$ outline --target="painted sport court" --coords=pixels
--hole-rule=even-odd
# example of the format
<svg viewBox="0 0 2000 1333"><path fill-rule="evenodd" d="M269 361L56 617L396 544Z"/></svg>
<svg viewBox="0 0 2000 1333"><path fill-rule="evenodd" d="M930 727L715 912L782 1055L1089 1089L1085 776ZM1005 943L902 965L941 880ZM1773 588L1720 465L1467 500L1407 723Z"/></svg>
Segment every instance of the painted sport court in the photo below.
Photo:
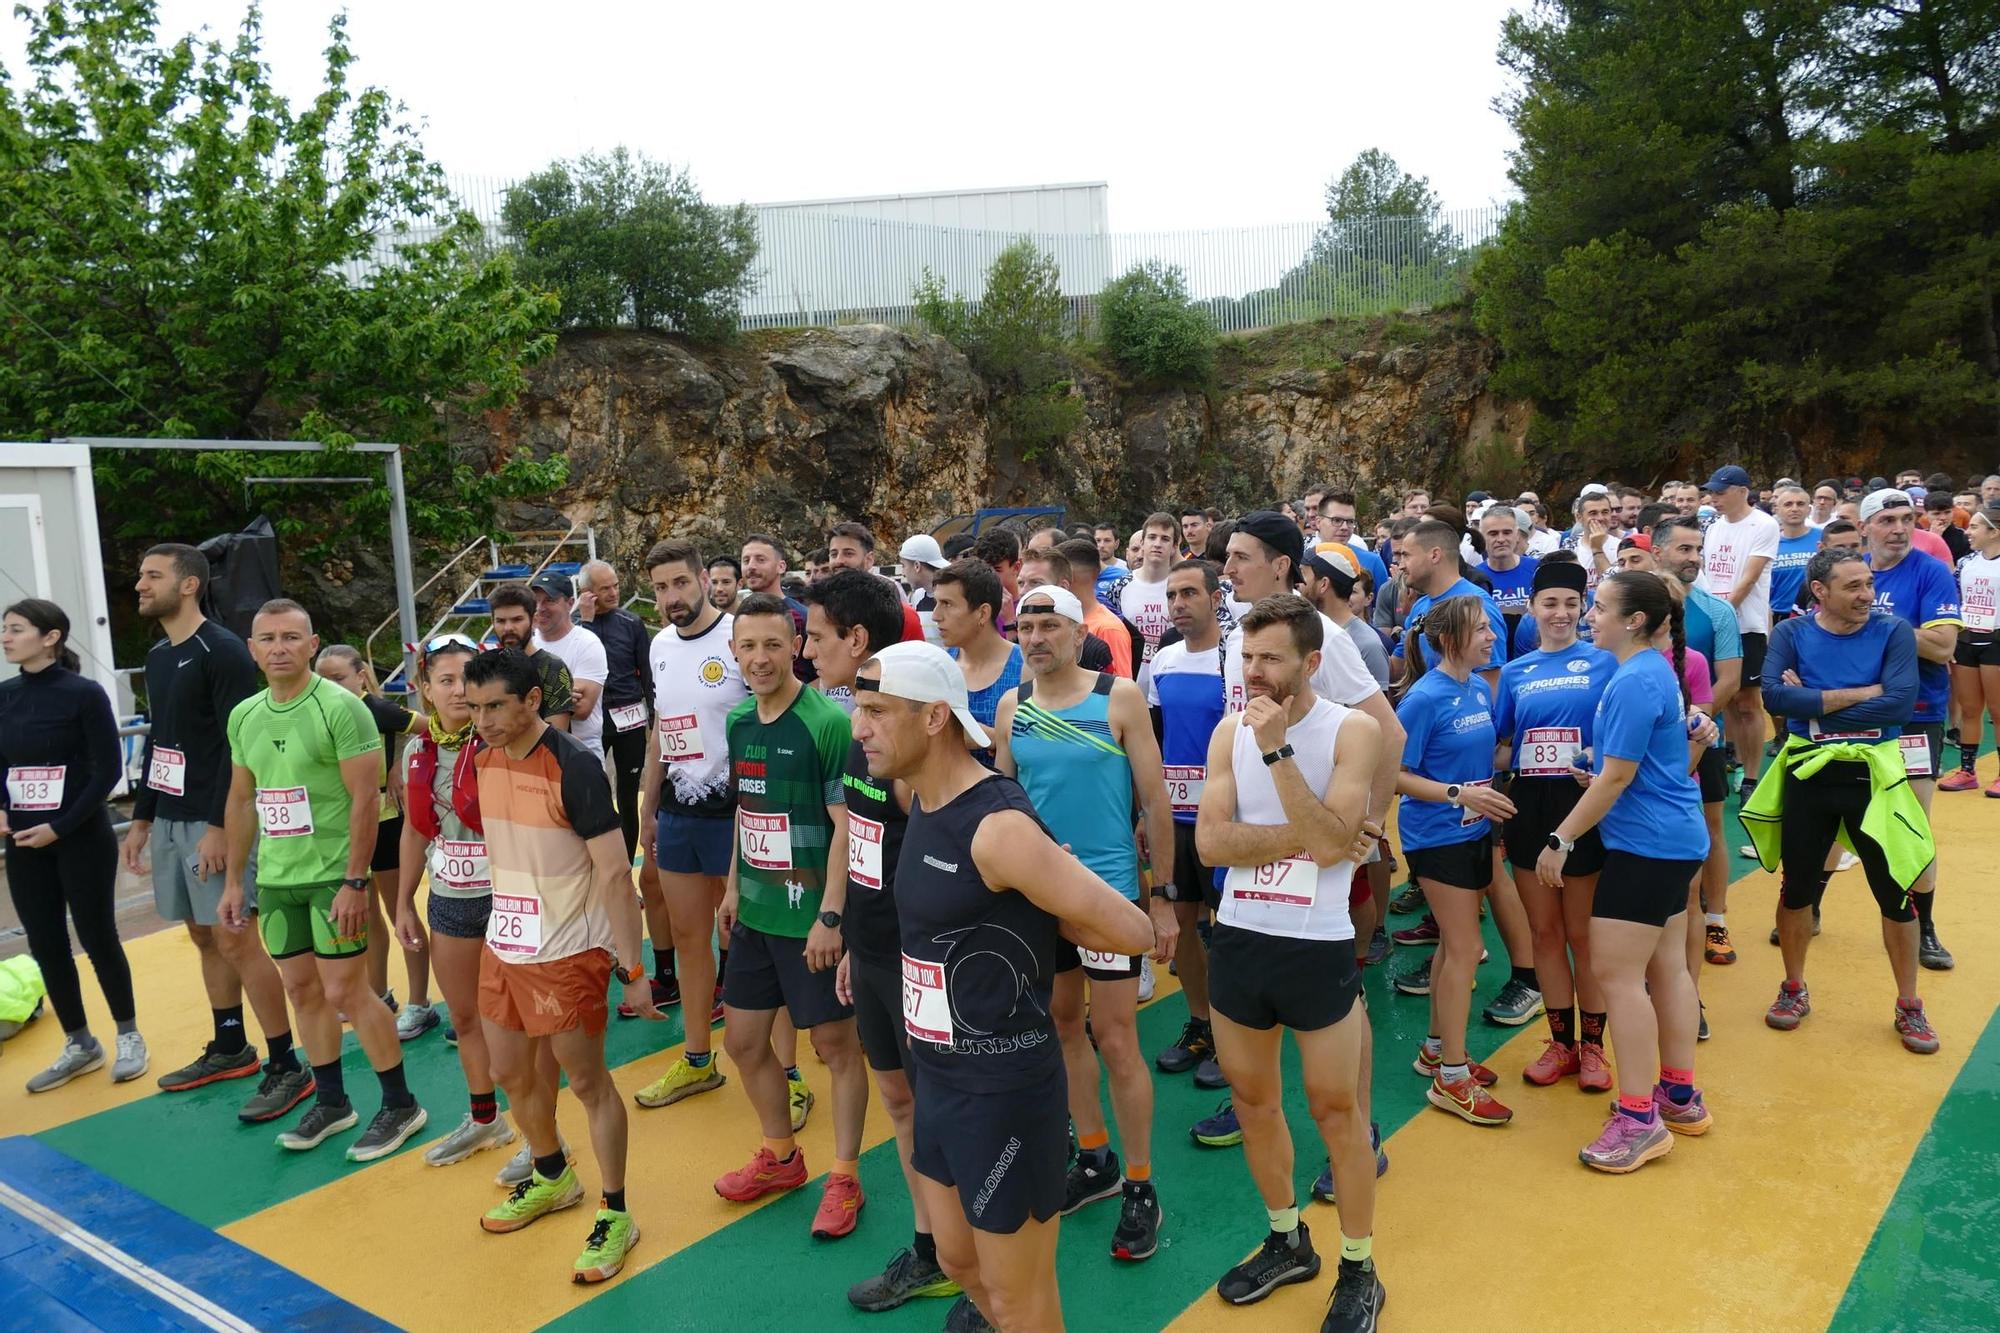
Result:
<svg viewBox="0 0 2000 1333"><path fill-rule="evenodd" d="M1366 975L1376 1037L1375 1107L1392 1165L1379 1185L1377 1239L1391 1329L1437 1328L1470 1317L1487 1329L1972 1330L2000 1322L2000 806L1969 792L1938 797L1942 934L1959 967L1921 980L1944 1049L1928 1059L1903 1052L1890 1025L1892 992L1873 905L1858 870L1836 877L1810 963L1815 1011L1798 1033L1772 1032L1761 1020L1782 973L1766 937L1777 882L1741 859L1730 914L1740 962L1706 971L1703 988L1714 1033L1697 1066L1717 1127L1631 1177L1601 1177L1574 1159L1608 1113L1607 1099L1520 1081L1546 1030L1475 1025L1472 1054L1497 1069L1514 1124L1481 1130L1429 1108L1408 1061L1426 1026L1426 1001L1391 993L1382 967ZM633 1107L628 1194L644 1235L625 1273L602 1287L572 1287L566 1274L589 1226L586 1206L506 1237L480 1231L503 1151L432 1169L419 1150L456 1125L466 1102L455 1054L436 1031L405 1048L410 1083L432 1120L401 1154L363 1167L344 1160L345 1135L306 1155L277 1149L276 1128L236 1122L247 1079L168 1097L152 1081L209 1036L191 944L172 931L128 943L154 1070L118 1089L101 1072L34 1099L21 1086L55 1054L61 1033L45 1018L6 1046L0 1074L0 1329L575 1328L936 1330L949 1302L922 1300L885 1315L853 1312L843 1292L907 1243L912 1224L884 1114L872 1110L862 1167L869 1203L853 1236L826 1243L807 1234L818 1185L744 1209L718 1199L710 1182L756 1147L755 1126L738 1084L655 1112ZM1142 1265L1107 1258L1115 1205L1095 1204L1063 1223L1059 1270L1068 1325L1081 1330L1316 1328L1332 1273L1239 1311L1213 1295L1214 1280L1261 1241L1264 1221L1238 1150L1193 1147L1184 1128L1217 1104L1187 1078L1157 1078L1155 1171L1166 1212L1160 1252ZM682 1036L677 1009L667 1024L613 1020L608 1039L616 1080L628 1096L670 1064ZM1185 1019L1174 981L1161 970L1159 996L1140 1013L1144 1048L1168 1045ZM804 1064L821 1101L800 1141L816 1173L832 1158L825 1072ZM1290 1107L1302 1200L1323 1156L1300 1101ZM375 1107L375 1084L350 1036L347 1073L364 1115ZM1323 1255L1335 1251L1333 1208L1307 1204ZM580 1150L589 1137L573 1102L563 1099L563 1132ZM1504 978L1497 939L1478 994L1491 997ZM599 1183L585 1152L578 1168L588 1190ZM93 1020L105 1012L83 968Z"/></svg>

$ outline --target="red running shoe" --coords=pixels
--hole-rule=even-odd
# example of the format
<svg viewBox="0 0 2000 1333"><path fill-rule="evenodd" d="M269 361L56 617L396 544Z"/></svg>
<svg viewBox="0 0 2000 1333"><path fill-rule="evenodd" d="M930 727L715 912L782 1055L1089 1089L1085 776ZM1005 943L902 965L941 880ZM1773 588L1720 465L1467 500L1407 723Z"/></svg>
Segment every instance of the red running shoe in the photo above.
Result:
<svg viewBox="0 0 2000 1333"><path fill-rule="evenodd" d="M796 1188L806 1183L808 1174L802 1151L795 1148L789 1160L781 1162L766 1148L760 1147L748 1164L717 1179L714 1187L719 1196L732 1202L747 1203L770 1193Z"/></svg>

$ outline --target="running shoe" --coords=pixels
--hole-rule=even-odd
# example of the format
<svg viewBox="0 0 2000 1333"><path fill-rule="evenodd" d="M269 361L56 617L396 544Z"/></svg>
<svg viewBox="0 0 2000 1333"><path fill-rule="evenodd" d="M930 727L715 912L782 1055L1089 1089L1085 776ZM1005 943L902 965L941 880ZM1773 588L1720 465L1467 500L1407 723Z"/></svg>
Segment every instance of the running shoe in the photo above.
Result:
<svg viewBox="0 0 2000 1333"><path fill-rule="evenodd" d="M1542 993L1536 988L1510 977L1492 1003L1484 1008L1483 1015L1486 1021L1503 1026L1516 1027L1524 1025L1543 1012L1545 1007Z"/></svg>
<svg viewBox="0 0 2000 1333"><path fill-rule="evenodd" d="M1663 1087L1656 1084L1652 1094L1657 1118L1672 1133L1691 1137L1703 1135L1712 1126L1712 1116L1706 1109L1702 1093L1697 1089L1688 1103L1675 1103Z"/></svg>
<svg viewBox="0 0 2000 1333"><path fill-rule="evenodd" d="M1737 958L1726 924L1710 923L1705 926L1704 958L1708 964L1718 966L1733 964Z"/></svg>
<svg viewBox="0 0 2000 1333"><path fill-rule="evenodd" d="M791 1127L794 1134L803 1131L816 1099L801 1073L799 1078L788 1078L788 1101Z"/></svg>
<svg viewBox="0 0 2000 1333"><path fill-rule="evenodd" d="M959 1285L945 1273L935 1261L923 1260L913 1247L906 1246L894 1254L882 1273L855 1284L848 1290L848 1301L858 1310L869 1313L888 1311L916 1298L956 1296L962 1294Z"/></svg>
<svg viewBox="0 0 2000 1333"><path fill-rule="evenodd" d="M1766 745L1764 749L1764 756L1768 759L1776 759L1781 743L1780 737L1774 737Z"/></svg>
<svg viewBox="0 0 2000 1333"><path fill-rule="evenodd" d="M1613 1075L1603 1047L1599 1043L1586 1041L1578 1045L1580 1067L1577 1076L1579 1089L1588 1092L1609 1092L1614 1085ZM1706 1021L1704 1013L1698 1039L1706 1039Z"/></svg>
<svg viewBox="0 0 2000 1333"><path fill-rule="evenodd" d="M1426 1078L1435 1078L1442 1067L1442 1055L1435 1055L1420 1044L1419 1052L1412 1064L1413 1071ZM1483 1087L1497 1086L1497 1076L1492 1070L1476 1061L1470 1061L1469 1066L1473 1079Z"/></svg>
<svg viewBox="0 0 2000 1333"><path fill-rule="evenodd" d="M1337 1203L1334 1182L1329 1159L1324 1163L1322 1172L1311 1188L1312 1197L1319 1202ZM1370 1142L1375 1154L1376 1177L1380 1178L1388 1168L1388 1157L1382 1149L1379 1123L1370 1121Z"/></svg>
<svg viewBox="0 0 2000 1333"><path fill-rule="evenodd" d="M1391 939L1395 945L1407 947L1435 947L1441 940L1441 928L1435 917L1427 913L1417 925L1392 932Z"/></svg>
<svg viewBox="0 0 2000 1333"><path fill-rule="evenodd" d="M677 981L671 978L665 984L656 977L650 983L651 997L656 1008L663 1009L680 1002L680 992ZM630 1005L621 1001L616 1007L617 1016L622 1019L633 1019L638 1017L638 1011Z"/></svg>
<svg viewBox="0 0 2000 1333"><path fill-rule="evenodd" d="M723 1020L725 1013L725 1004L723 998L722 986L718 984L715 990L710 1016L710 1024L712 1025Z"/></svg>
<svg viewBox="0 0 2000 1333"><path fill-rule="evenodd" d="M1150 956L1142 955L1137 1000L1140 1005L1150 1002L1156 994L1157 983Z"/></svg>
<svg viewBox="0 0 2000 1333"><path fill-rule="evenodd" d="M495 1184L503 1188L512 1189L530 1178L534 1171L532 1147L524 1138L521 1147L496 1175ZM566 1163L574 1160L568 1143L559 1137L559 1149L563 1155Z"/></svg>
<svg viewBox="0 0 2000 1333"><path fill-rule="evenodd" d="M59 1055L51 1065L28 1080L26 1090L31 1094L53 1090L82 1075L100 1068L105 1064L105 1049L93 1037L87 1046L73 1037L67 1038Z"/></svg>
<svg viewBox="0 0 2000 1333"><path fill-rule="evenodd" d="M1091 1203L1118 1195L1124 1183L1119 1159L1116 1153L1107 1153L1104 1166L1094 1168L1081 1154L1071 1162L1067 1173L1065 1200L1059 1212L1060 1216L1067 1216Z"/></svg>
<svg viewBox="0 0 2000 1333"><path fill-rule="evenodd" d="M515 1185L506 1199L482 1215L481 1226L487 1232L501 1234L519 1231L545 1215L571 1207L582 1202L584 1196L582 1186L573 1169L566 1164L561 1174L552 1180L532 1171L529 1177Z"/></svg>
<svg viewBox="0 0 2000 1333"><path fill-rule="evenodd" d="M1218 1059L1211 1055L1200 1063L1196 1068L1193 1081L1196 1087L1205 1090L1218 1090L1228 1087L1228 1080L1221 1070Z"/></svg>
<svg viewBox="0 0 2000 1333"><path fill-rule="evenodd" d="M809 1177L803 1152L795 1147L788 1161L781 1162L766 1148L761 1146L745 1166L720 1177L714 1183L715 1193L727 1200L740 1203L750 1202L768 1193L793 1189L805 1184Z"/></svg>
<svg viewBox="0 0 2000 1333"><path fill-rule="evenodd" d="M1211 1025L1204 1021L1189 1018L1174 1044L1160 1052L1155 1061L1157 1067L1162 1073L1177 1074L1186 1073L1215 1054Z"/></svg>
<svg viewBox="0 0 2000 1333"><path fill-rule="evenodd" d="M256 1092L239 1108L238 1118L247 1123L257 1123L275 1119L287 1113L316 1090L316 1081L310 1068L301 1063L292 1069L282 1071L271 1065L264 1065L265 1073Z"/></svg>
<svg viewBox="0 0 2000 1333"><path fill-rule="evenodd" d="M115 1084L133 1080L144 1074L149 1066L149 1053L143 1036L136 1031L117 1033L116 1042L116 1056L113 1064L112 1080Z"/></svg>
<svg viewBox="0 0 2000 1333"><path fill-rule="evenodd" d="M456 1048L459 1043L458 1033L455 1027L447 1025L444 1030L444 1042L451 1047Z"/></svg>
<svg viewBox="0 0 2000 1333"><path fill-rule="evenodd" d="M600 1207L584 1247L573 1267L572 1283L583 1284L606 1281L618 1274L629 1254L640 1238L640 1230L629 1213Z"/></svg>
<svg viewBox="0 0 2000 1333"><path fill-rule="evenodd" d="M1737 856L1745 861L1759 862L1760 859L1754 845L1746 843L1739 846Z"/></svg>
<svg viewBox="0 0 2000 1333"><path fill-rule="evenodd" d="M159 1077L156 1085L169 1092L189 1090L222 1080L255 1076L259 1071L261 1063L256 1049L247 1045L234 1052L221 1052L212 1041L206 1045L201 1056L189 1064Z"/></svg>
<svg viewBox="0 0 2000 1333"><path fill-rule="evenodd" d="M1385 927L1378 925L1371 936L1367 950L1361 961L1363 966L1378 965L1385 961L1391 951L1391 943Z"/></svg>
<svg viewBox="0 0 2000 1333"><path fill-rule="evenodd" d="M1190 1137L1196 1145L1213 1148L1235 1147L1242 1143L1243 1135L1231 1101L1225 1099L1214 1114L1196 1122L1190 1129Z"/></svg>
<svg viewBox="0 0 2000 1333"><path fill-rule="evenodd" d="M427 1112L413 1101L410 1105L399 1107L383 1106L360 1137L347 1149L348 1160L359 1162L372 1161L392 1154L427 1123Z"/></svg>
<svg viewBox="0 0 2000 1333"><path fill-rule="evenodd" d="M815 1238L826 1239L844 1237L853 1231L858 1222L858 1215L866 1201L860 1181L852 1175L829 1173L824 1184L822 1196L811 1225L811 1233Z"/></svg>
<svg viewBox="0 0 2000 1333"><path fill-rule="evenodd" d="M1815 938L1820 935L1822 930L1822 924L1821 908L1816 904L1812 910L1812 934ZM1770 944L1775 947L1780 944L1779 930L1774 926L1769 935Z"/></svg>
<svg viewBox="0 0 2000 1333"><path fill-rule="evenodd" d="M1490 1127L1504 1125L1512 1118L1512 1111L1497 1101L1474 1076L1447 1083L1440 1069L1427 1092L1427 1098L1434 1106L1452 1113L1474 1125Z"/></svg>
<svg viewBox="0 0 2000 1333"><path fill-rule="evenodd" d="M1158 1233L1163 1214L1155 1189L1150 1181L1126 1181L1123 1186L1120 1217L1111 1242L1111 1258L1129 1261L1142 1261L1152 1256L1158 1248Z"/></svg>
<svg viewBox="0 0 2000 1333"><path fill-rule="evenodd" d="M1308 1281L1317 1276L1320 1269L1320 1258L1312 1248L1308 1226L1300 1220L1296 1242L1277 1232L1268 1233L1261 1248L1244 1262L1228 1270L1218 1282L1217 1292L1224 1300L1236 1305L1248 1305L1263 1299L1279 1286Z"/></svg>
<svg viewBox="0 0 2000 1333"><path fill-rule="evenodd" d="M1551 1087L1565 1077L1577 1076L1582 1068L1578 1045L1567 1044L1551 1039L1545 1039L1541 1054L1523 1070L1523 1080L1537 1087Z"/></svg>
<svg viewBox="0 0 2000 1333"><path fill-rule="evenodd" d="M504 1119L496 1115L494 1120L482 1124L467 1111L457 1129L425 1150L423 1157L426 1163L433 1166L448 1166L464 1160L480 1151L504 1146L515 1139L515 1132Z"/></svg>
<svg viewBox="0 0 2000 1333"><path fill-rule="evenodd" d="M2000 799L2000 778L1996 778L1994 782L1986 786L1984 794L1987 798Z"/></svg>
<svg viewBox="0 0 2000 1333"><path fill-rule="evenodd" d="M1626 1174L1637 1170L1648 1162L1672 1151L1672 1136L1664 1122L1656 1115L1651 1123L1645 1123L1614 1110L1599 1137L1579 1151L1579 1160L1587 1166L1610 1174Z"/></svg>
<svg viewBox="0 0 2000 1333"><path fill-rule="evenodd" d="M1804 983L1795 983L1787 980L1782 982L1777 997L1766 1014L1767 1025L1775 1029L1788 1031L1796 1029L1811 1010L1809 993Z"/></svg>
<svg viewBox="0 0 2000 1333"><path fill-rule="evenodd" d="M1906 1049L1914 1053L1925 1054L1936 1053L1940 1047L1940 1042L1925 1013L1921 1000L1906 1003L1898 999L1894 1024Z"/></svg>
<svg viewBox="0 0 2000 1333"><path fill-rule="evenodd" d="M316 1147L332 1135L346 1130L358 1124L358 1116L351 1103L341 1103L335 1107L316 1100L293 1127L281 1132L276 1141L279 1146L292 1151L305 1151Z"/></svg>
<svg viewBox="0 0 2000 1333"><path fill-rule="evenodd" d="M685 1056L678 1058L662 1077L635 1094L635 1102L642 1107L655 1108L667 1106L685 1098L720 1088L727 1082L717 1059L712 1052L709 1064L698 1069L691 1065Z"/></svg>
<svg viewBox="0 0 2000 1333"><path fill-rule="evenodd" d="M1421 911L1425 908L1426 901L1419 885L1411 883L1392 897L1389 903L1390 914L1405 915Z"/></svg>
<svg viewBox="0 0 2000 1333"><path fill-rule="evenodd" d="M1934 925L1927 925L1920 928L1919 963L1925 968L1931 970L1952 970L1955 966L1955 959L1939 940Z"/></svg>
<svg viewBox="0 0 2000 1333"><path fill-rule="evenodd" d="M1386 1299L1386 1293L1372 1260L1351 1260L1343 1258L1338 1261L1336 1282L1319 1333L1373 1333L1378 1327L1380 1314Z"/></svg>
<svg viewBox="0 0 2000 1333"><path fill-rule="evenodd" d="M442 1018L431 1004L412 1004L404 1006L395 1024L399 1041L407 1042L417 1039L441 1024Z"/></svg>
<svg viewBox="0 0 2000 1333"><path fill-rule="evenodd" d="M1974 771L1961 767L1938 781L1937 790L1943 792L1977 791L1981 785Z"/></svg>
<svg viewBox="0 0 2000 1333"><path fill-rule="evenodd" d="M1431 983L1431 959L1427 956L1422 963L1413 968L1407 969L1392 976L1391 983L1394 989L1402 994L1425 996L1430 995Z"/></svg>
<svg viewBox="0 0 2000 1333"><path fill-rule="evenodd" d="M1705 1003L1699 1008L1699 1023L1697 1037L1698 1041L1706 1041L1710 1039L1710 1026L1705 1014Z"/></svg>
<svg viewBox="0 0 2000 1333"><path fill-rule="evenodd" d="M961 1294L949 1311L943 1326L944 1333L995 1333L994 1327L979 1311L968 1295Z"/></svg>

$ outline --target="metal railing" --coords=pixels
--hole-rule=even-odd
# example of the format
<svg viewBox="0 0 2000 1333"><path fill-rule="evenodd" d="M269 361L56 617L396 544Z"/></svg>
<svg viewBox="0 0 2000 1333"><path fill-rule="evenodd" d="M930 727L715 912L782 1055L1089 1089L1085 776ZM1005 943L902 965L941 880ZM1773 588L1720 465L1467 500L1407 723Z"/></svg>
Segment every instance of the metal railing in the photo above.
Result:
<svg viewBox="0 0 2000 1333"><path fill-rule="evenodd" d="M468 555L477 550L491 547L490 539L482 537L475 539L458 552L415 590L413 600L420 600L448 573ZM392 612L375 626L364 640L363 655L372 668L375 660L373 652L374 644L380 633L397 623L399 612ZM400 648L397 656L400 661L401 653Z"/></svg>

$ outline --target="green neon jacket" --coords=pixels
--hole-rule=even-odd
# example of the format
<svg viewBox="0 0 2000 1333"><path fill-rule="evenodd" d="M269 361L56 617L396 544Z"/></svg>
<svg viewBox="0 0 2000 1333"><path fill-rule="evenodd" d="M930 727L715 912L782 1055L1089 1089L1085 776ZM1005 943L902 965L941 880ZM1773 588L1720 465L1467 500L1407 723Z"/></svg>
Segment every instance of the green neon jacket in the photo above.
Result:
<svg viewBox="0 0 2000 1333"><path fill-rule="evenodd" d="M1766 871L1778 871L1786 786L1789 776L1810 777L1832 761L1858 761L1869 765L1872 797L1862 820L1862 831L1883 847L1894 882L1907 893L1935 858L1935 844L1928 818L1908 778L1898 741L1870 743L1848 741L1816 743L1790 735L1775 767L1765 774L1739 816ZM1843 824L1838 840L1852 852L1852 842Z"/></svg>

